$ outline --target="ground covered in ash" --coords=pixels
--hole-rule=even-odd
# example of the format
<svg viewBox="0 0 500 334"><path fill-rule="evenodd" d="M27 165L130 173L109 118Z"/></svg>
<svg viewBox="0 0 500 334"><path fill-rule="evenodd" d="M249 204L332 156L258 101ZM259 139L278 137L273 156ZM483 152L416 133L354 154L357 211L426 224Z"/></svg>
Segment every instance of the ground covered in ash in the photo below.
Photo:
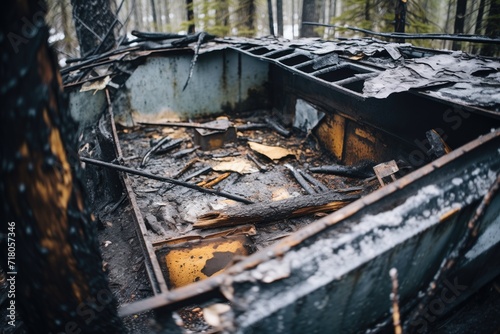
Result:
<svg viewBox="0 0 500 334"><path fill-rule="evenodd" d="M288 197L305 193L295 181L284 163L305 170L310 167L330 164L336 162L323 151L314 136L283 138L267 130L255 130L238 134L238 140L213 151L194 151L180 158L175 158L172 154L152 157L146 165L141 167L141 159L154 143L166 136L171 136L173 140L181 138L186 139L177 150L189 149L195 146L191 140L192 130L155 127L151 128L121 129L120 134L121 146L125 157L124 165L156 174L172 177L190 161L198 159L191 172L226 160L230 162L240 158L245 158L250 151L248 142L255 142L267 145L284 147L294 151L294 156L289 156L278 162L269 161L253 152L268 171L245 174L233 173L217 185L217 189L262 201L271 200L281 196ZM95 168L87 166L87 188L99 190L89 194L89 200L96 218L99 241L103 257L103 268L108 274L111 289L120 306L147 298L153 295L147 275L141 245L137 235L133 211L123 188L114 190L115 194L108 192L106 179L114 176L98 174ZM191 227L193 216L221 206L226 200L213 201L213 196L177 187L173 189L160 182L133 176L131 180L140 210L146 218L164 223L172 219L171 224L165 224L163 232L149 228L147 237L155 241L201 232L193 231ZM470 333L500 333L500 276L446 316L430 324L429 331L453 334ZM294 218L258 227L258 234L252 237L256 248L260 249L293 232L316 218ZM157 333L159 328L153 310L122 319L129 333ZM15 327L7 325L7 284L4 273L0 271L0 333L27 333L20 320ZM207 332L211 329L203 322L202 307L189 307L178 312L188 332ZM313 175L331 190L367 185L363 180L327 175ZM99 145L95 136L83 139L81 152L103 160L106 143ZM189 182L199 183L217 175L201 174ZM256 119L251 121L258 123L263 121Z"/></svg>

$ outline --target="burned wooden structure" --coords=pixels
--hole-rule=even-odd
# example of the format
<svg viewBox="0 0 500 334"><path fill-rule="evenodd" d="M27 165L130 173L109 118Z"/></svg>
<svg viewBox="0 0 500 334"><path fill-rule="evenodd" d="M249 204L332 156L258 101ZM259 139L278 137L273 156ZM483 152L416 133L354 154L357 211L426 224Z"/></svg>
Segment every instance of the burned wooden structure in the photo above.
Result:
<svg viewBox="0 0 500 334"><path fill-rule="evenodd" d="M420 319L419 296L433 282L430 295L454 283L454 293L438 312L444 313L500 273L497 253L500 249L500 197L492 186L497 183L500 169L500 61L463 54L417 48L407 44L394 44L373 39L323 40L235 39L183 38L159 35L153 40L137 42L63 70L74 116L80 120L82 132L88 124L101 122L108 154L96 155L86 148L81 154L87 164L99 164L95 158L109 162L98 167L125 172L120 174L133 211L154 297L121 307L122 316L154 309L164 311L161 318L167 323L171 313L187 307L202 307L208 325L228 332L251 333L353 332L382 329L391 320L391 268L397 269L401 315L406 327L420 328L427 324ZM460 255L446 270L440 269L441 263L459 250ZM319 219L313 213L336 211ZM474 214L481 218L469 226Z"/></svg>

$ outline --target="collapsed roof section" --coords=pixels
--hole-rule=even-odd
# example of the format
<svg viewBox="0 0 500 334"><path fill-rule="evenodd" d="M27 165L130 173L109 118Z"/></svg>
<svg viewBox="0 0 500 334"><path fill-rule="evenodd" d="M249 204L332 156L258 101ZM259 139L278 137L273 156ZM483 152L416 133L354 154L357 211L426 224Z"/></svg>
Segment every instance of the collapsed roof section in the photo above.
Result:
<svg viewBox="0 0 500 334"><path fill-rule="evenodd" d="M496 59L488 59L459 52L452 52L419 48L406 44L390 43L372 38L325 40L313 39L287 40L267 37L256 39L231 37L225 38L215 38L204 33L185 37L170 34L136 33L140 38L131 41L127 45L103 54L82 60L76 65L69 66L61 71L67 88L83 85L82 90L98 90L107 86L121 86L133 72L136 67L148 57L169 53L195 53L186 74L187 80L179 84L184 90L191 80L198 80L192 77L198 55L219 50L232 49L282 67L296 74L312 78L335 89L340 89L360 99L373 98L382 99L399 92L410 91L426 95L443 101L468 107L495 117L500 117L500 61Z"/></svg>

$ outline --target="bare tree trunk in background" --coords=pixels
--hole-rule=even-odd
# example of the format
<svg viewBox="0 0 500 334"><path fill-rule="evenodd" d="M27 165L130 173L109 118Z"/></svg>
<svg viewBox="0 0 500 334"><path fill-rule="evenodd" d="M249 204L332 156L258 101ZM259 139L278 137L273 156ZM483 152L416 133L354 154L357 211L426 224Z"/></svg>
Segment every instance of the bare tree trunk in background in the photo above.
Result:
<svg viewBox="0 0 500 334"><path fill-rule="evenodd" d="M69 4L66 0L58 0L60 8L61 14L61 22L64 35L64 50L66 53L70 53L74 50L72 50L73 46L73 39L71 35L70 25L67 10L67 8Z"/></svg>
<svg viewBox="0 0 500 334"><path fill-rule="evenodd" d="M230 28L229 23L229 5L228 0L219 0L216 7L216 25L223 27L224 27L223 32L224 35L228 35L229 33Z"/></svg>
<svg viewBox="0 0 500 334"><path fill-rule="evenodd" d="M284 33L283 20L283 1L281 0L277 0L277 20L278 36L282 37Z"/></svg>
<svg viewBox="0 0 500 334"><path fill-rule="evenodd" d="M491 0L490 7L488 12L488 16L485 29L485 34L490 37L494 37L499 38L500 36L500 0ZM498 44L485 44L482 50L482 54L489 56L495 56L500 52L500 48Z"/></svg>
<svg viewBox="0 0 500 334"><path fill-rule="evenodd" d="M95 226L86 207L82 184L77 177L80 169L77 154L77 127L70 115L66 99L63 93L55 55L49 48L47 41L49 34L43 18L46 10L38 0L6 1L0 14L0 34L5 37L0 40L2 82L9 82L0 91L0 100L3 110L0 114L1 179L0 184L0 232L4 237L0 238L0 256L6 272L16 272L15 304L29 333L120 333L124 331L116 312L116 302L108 287L106 276L102 269L102 263ZM8 237L15 240L15 264L8 264ZM27 35L25 27L25 19L36 23Z"/></svg>
<svg viewBox="0 0 500 334"><path fill-rule="evenodd" d="M239 2L238 13L239 21L237 25L238 31L238 35L242 36L252 37L255 33L255 19L256 11L255 0L240 0Z"/></svg>
<svg viewBox="0 0 500 334"><path fill-rule="evenodd" d="M71 0L73 8L73 15L76 32L80 47L80 55L83 57L93 53L96 48L102 43L99 52L104 52L114 47L116 43L113 24L115 17L111 10L110 4L109 0Z"/></svg>
<svg viewBox="0 0 500 334"><path fill-rule="evenodd" d="M188 26L188 34L193 34L195 33L194 14L194 7L193 0L186 0L186 7Z"/></svg>
<svg viewBox="0 0 500 334"><path fill-rule="evenodd" d="M154 0L150 0L151 5L151 9L153 21L153 30L158 30L159 25L158 22L157 12L156 9L155 2Z"/></svg>
<svg viewBox="0 0 500 334"><path fill-rule="evenodd" d="M164 1L164 5L165 7L164 11L165 17L165 24L168 26L170 25L170 15L169 0L161 0ZM170 26L168 29L171 30Z"/></svg>
<svg viewBox="0 0 500 334"><path fill-rule="evenodd" d="M209 26L210 21L209 12L209 0L203 0L201 4L201 12L203 15L202 19L200 20L199 21L199 30L202 31L207 31L207 29Z"/></svg>
<svg viewBox="0 0 500 334"><path fill-rule="evenodd" d="M365 21L370 21L370 2L369 0L365 0L364 17Z"/></svg>
<svg viewBox="0 0 500 334"><path fill-rule="evenodd" d="M139 3L138 0L133 0L132 7L133 14L135 25L135 29L140 30L142 30L142 13L140 5L140 1Z"/></svg>
<svg viewBox="0 0 500 334"><path fill-rule="evenodd" d="M450 29L451 23L451 15L452 7L454 0L448 0L448 6L446 15L445 28L445 33L450 33L451 27ZM449 44L450 46L450 42L445 40L443 40L443 48L446 49Z"/></svg>
<svg viewBox="0 0 500 334"><path fill-rule="evenodd" d="M454 34L464 34L465 18L467 6L467 0L457 0L456 12L455 19L454 30ZM460 50L461 48L461 42L455 41L453 43L452 49L455 50Z"/></svg>
<svg viewBox="0 0 500 334"><path fill-rule="evenodd" d="M483 25L483 21L485 6L485 0L481 0L478 6L478 11L475 25L474 34L478 35L482 35ZM475 44L472 49L472 53L476 54L480 50L480 46L477 44Z"/></svg>
<svg viewBox="0 0 500 334"><path fill-rule="evenodd" d="M332 23L333 17L334 19L337 15L337 1L335 0L330 0L330 5L329 3L330 9L330 13L329 24ZM333 37L335 36L335 28L330 28L330 36Z"/></svg>
<svg viewBox="0 0 500 334"><path fill-rule="evenodd" d="M319 22L319 11L317 7L319 0L303 0L302 15L302 22ZM315 31L314 26L301 24L300 35L302 37L319 37L319 34Z"/></svg>
<svg viewBox="0 0 500 334"><path fill-rule="evenodd" d="M476 20L475 29L474 33L477 35L481 35L482 33L483 23L483 19L485 7L485 0L480 0L480 2L478 8L478 12Z"/></svg>
<svg viewBox="0 0 500 334"><path fill-rule="evenodd" d="M337 16L337 1L335 0L330 0L330 18L333 18Z"/></svg>
<svg viewBox="0 0 500 334"><path fill-rule="evenodd" d="M296 8L295 4L295 0L291 0L291 15L292 33L292 38L294 39L296 35L295 34L295 8Z"/></svg>
<svg viewBox="0 0 500 334"><path fill-rule="evenodd" d="M268 17L269 25L270 35L275 35L274 27L273 12L272 0L267 0L268 13Z"/></svg>
<svg viewBox="0 0 500 334"><path fill-rule="evenodd" d="M406 1L402 0L397 0L395 12L395 26L394 31L397 32L404 33L405 31L406 19L406 11L407 5Z"/></svg>

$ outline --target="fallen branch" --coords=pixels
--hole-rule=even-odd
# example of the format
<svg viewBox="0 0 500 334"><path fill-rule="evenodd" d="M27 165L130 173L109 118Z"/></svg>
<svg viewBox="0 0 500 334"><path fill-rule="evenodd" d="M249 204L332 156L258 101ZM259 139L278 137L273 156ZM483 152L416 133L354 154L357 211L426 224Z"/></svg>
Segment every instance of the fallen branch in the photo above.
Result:
<svg viewBox="0 0 500 334"><path fill-rule="evenodd" d="M370 177L374 175L373 169L372 168L374 164L370 162L363 162L358 165L354 166L332 165L327 166L315 167L310 168L309 171L313 173L322 173L331 174L356 178L366 178Z"/></svg>
<svg viewBox="0 0 500 334"><path fill-rule="evenodd" d="M160 154L168 152L168 151L181 145L184 140L180 139L172 141L172 139L167 136L162 139L147 152L144 156L141 162L140 167L144 167L149 160L150 156L156 154Z"/></svg>
<svg viewBox="0 0 500 334"><path fill-rule="evenodd" d="M80 157L80 160L87 163L99 166L113 169L130 174L141 176L160 181L182 186L188 188L196 190L200 192L216 195L234 200L240 202L247 204L251 204L254 203L245 198L235 195L216 190L203 188L193 184L166 177L156 175L138 170L131 168L102 161L84 157Z"/></svg>
<svg viewBox="0 0 500 334"><path fill-rule="evenodd" d="M294 167L289 164L285 164L284 166L289 169L296 180L306 192L310 195L316 194L317 193L308 183L304 178L301 173L294 168Z"/></svg>
<svg viewBox="0 0 500 334"><path fill-rule="evenodd" d="M224 226L233 226L251 223L259 223L269 221L274 221L316 213L321 212L329 212L337 210L345 206L354 200L358 199L361 196L355 195L344 195L334 192L325 193L296 197L278 201L262 203L257 203L246 206L237 206L229 207L224 210L211 211L198 217L198 221L194 223L193 227L202 229L219 227Z"/></svg>

